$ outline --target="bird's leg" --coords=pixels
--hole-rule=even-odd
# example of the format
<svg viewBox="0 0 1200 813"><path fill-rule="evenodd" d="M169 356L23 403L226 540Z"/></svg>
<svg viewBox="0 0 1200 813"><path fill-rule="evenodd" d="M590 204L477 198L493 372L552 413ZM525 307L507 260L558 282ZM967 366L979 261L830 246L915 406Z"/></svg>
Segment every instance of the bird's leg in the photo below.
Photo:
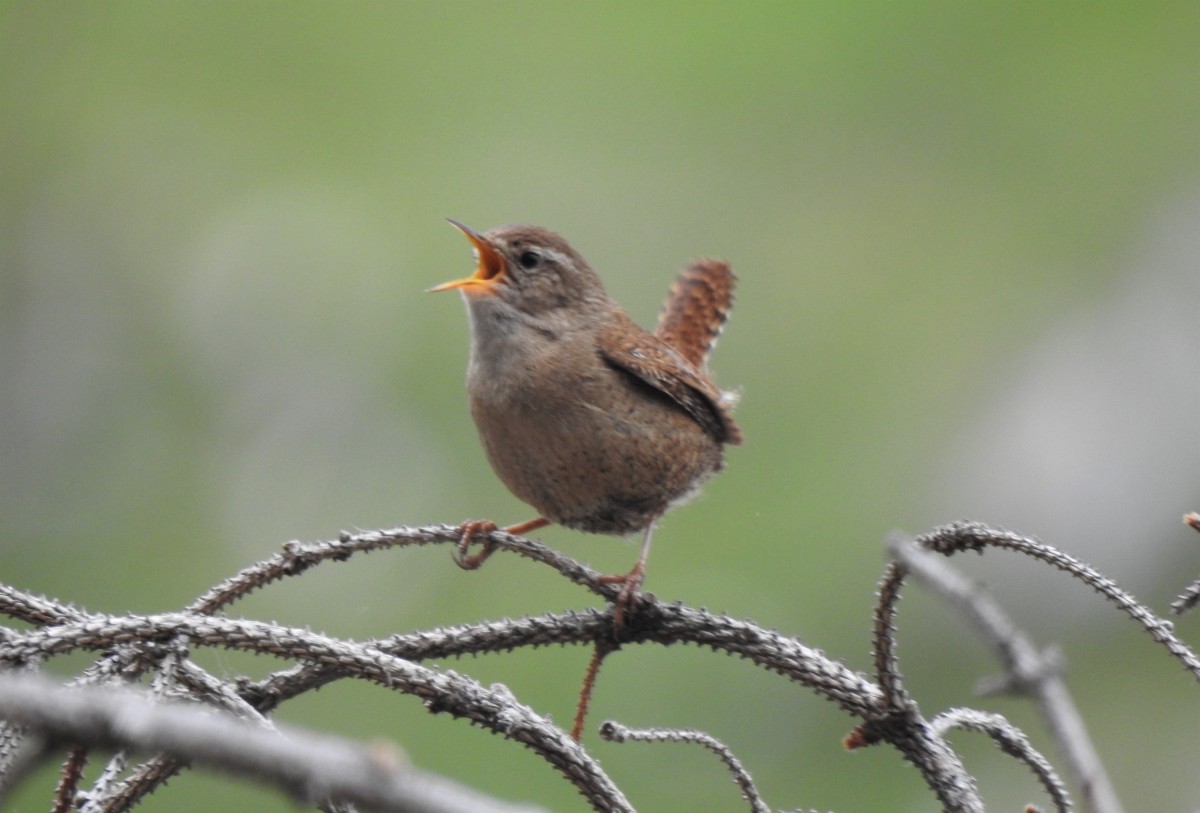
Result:
<svg viewBox="0 0 1200 813"><path fill-rule="evenodd" d="M585 722L601 665L605 658L619 647L618 643L601 639L596 641L594 651L587 668L581 690L571 734L572 739L578 743L581 739Z"/></svg>
<svg viewBox="0 0 1200 813"><path fill-rule="evenodd" d="M455 563L464 570L474 570L483 564L495 550L496 544L486 540L479 552L469 555L467 553L473 541L478 537L485 536L499 527L491 520L468 520L459 526L460 537L455 549L454 558ZM506 533L514 535L522 535L550 524L550 520L540 517L501 529Z"/></svg>
<svg viewBox="0 0 1200 813"><path fill-rule="evenodd" d="M645 570L656 520L646 528L638 558L633 568L627 574L600 576L600 582L611 584L621 584L622 588L614 604L614 625L619 630L623 625L625 612L644 581Z"/></svg>

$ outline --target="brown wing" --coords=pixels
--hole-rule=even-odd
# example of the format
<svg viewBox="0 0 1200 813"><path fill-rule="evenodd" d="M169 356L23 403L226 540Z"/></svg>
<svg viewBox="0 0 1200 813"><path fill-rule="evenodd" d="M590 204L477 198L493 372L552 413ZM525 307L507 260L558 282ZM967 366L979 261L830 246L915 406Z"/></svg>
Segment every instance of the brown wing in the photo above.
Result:
<svg viewBox="0 0 1200 813"><path fill-rule="evenodd" d="M728 317L733 302L733 290L736 278L728 264L717 260L701 259L692 263L682 271L671 288L659 317L656 335L681 353L690 363L699 368L703 367Z"/></svg>
<svg viewBox="0 0 1200 813"><path fill-rule="evenodd" d="M735 445L742 443L742 436L722 395L708 376L700 372L679 352L660 338L641 329L622 311L604 331L599 343L601 352L608 362L628 372L667 395L679 405L719 442Z"/></svg>

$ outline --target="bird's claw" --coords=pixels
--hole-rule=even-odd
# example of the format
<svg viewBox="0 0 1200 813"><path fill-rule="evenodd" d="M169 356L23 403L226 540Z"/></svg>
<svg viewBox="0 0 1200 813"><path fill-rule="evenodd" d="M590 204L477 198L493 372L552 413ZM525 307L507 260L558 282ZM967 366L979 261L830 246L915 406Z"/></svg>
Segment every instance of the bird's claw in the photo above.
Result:
<svg viewBox="0 0 1200 813"><path fill-rule="evenodd" d="M613 624L618 633L624 625L625 616L637 595L644 580L645 572L644 563L639 561L629 573L617 575L608 575L600 577L600 582L607 584L621 584L621 589L613 603L614 607Z"/></svg>
<svg viewBox="0 0 1200 813"><path fill-rule="evenodd" d="M496 549L496 544L489 540L485 540L480 550L472 555L468 553L473 542L480 537L485 537L499 527L492 520L469 520L462 523L459 527L459 539L456 544L453 556L455 563L464 570L474 570L481 566Z"/></svg>

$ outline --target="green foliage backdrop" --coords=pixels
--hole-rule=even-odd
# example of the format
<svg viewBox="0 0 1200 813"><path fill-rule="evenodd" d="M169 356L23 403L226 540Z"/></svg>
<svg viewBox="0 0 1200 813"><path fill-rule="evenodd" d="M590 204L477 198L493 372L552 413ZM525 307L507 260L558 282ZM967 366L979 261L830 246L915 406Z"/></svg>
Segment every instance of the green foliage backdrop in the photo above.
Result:
<svg viewBox="0 0 1200 813"><path fill-rule="evenodd" d="M1178 515L1200 507L1195 468L1157 451L1163 441L1200 461L1194 413L1180 435L1160 413L1179 399L1139 400L1112 441L1153 475L1158 502L1079 501L1076 486L1126 470L1104 442L1045 462L992 460L971 450L1008 446L1004 420L987 420L1043 349L1084 313L1101 313L1148 272L1174 223L1193 233L1200 172L1200 7L1189 3L874 3L223 2L21 3L0 4L0 579L105 612L170 610L291 538L325 539L343 528L528 516L488 471L464 405L465 317L455 297L422 290L470 270L469 246L440 219L450 215L483 230L505 222L535 222L561 231L589 258L634 317L648 324L677 267L696 254L729 258L741 276L740 298L713 364L722 385L740 387L746 441L702 500L673 514L658 533L646 589L778 626L865 669L869 612L885 531L918 530L964 515L1021 529L1092 560L1160 607L1199 564ZM622 651L607 664L592 714L638 725L703 727L735 748L775 807L931 810L931 796L891 751L842 752L845 718L779 680L697 651ZM1196 800L1195 751L1159 745L1192 740L1200 703L1188 680L1106 610L1064 582L983 560L974 571L1015 602L1044 641L1069 640L1073 682L1131 809L1181 810ZM238 611L349 636L570 606L587 599L521 562L498 561L464 574L440 551L370 557L268 591ZM507 797L578 811L583 802L520 749L370 689L345 686L283 709L289 722L400 742L418 763ZM737 809L736 792L707 756L687 750L592 743L641 810ZM902 618L902 656L929 709L971 701L971 684L992 668L980 648L932 602L913 596ZM553 650L457 665L566 721L588 653ZM145 810L291 810L279 796L201 775L174 780ZM960 502L954 487L962 471L991 471L1021 481L1064 459L1074 466L1028 515L999 488ZM1039 799L1030 779L982 743L961 742L996 810ZM628 568L632 546L550 528L542 538L604 569ZM1191 334L1130 357L1141 371L1172 361L1178 381L1194 380L1200 347ZM1112 510L1139 534L1054 536L1076 518ZM1045 748L1045 736L1020 701L994 701ZM224 655L211 668L261 673L267 666ZM1195 255L1182 255L1191 287L1166 291L1195 303ZM1081 369L1069 354L1048 375L1062 381ZM1152 308L1131 336L1163 323ZM50 778L23 805L41 810Z"/></svg>

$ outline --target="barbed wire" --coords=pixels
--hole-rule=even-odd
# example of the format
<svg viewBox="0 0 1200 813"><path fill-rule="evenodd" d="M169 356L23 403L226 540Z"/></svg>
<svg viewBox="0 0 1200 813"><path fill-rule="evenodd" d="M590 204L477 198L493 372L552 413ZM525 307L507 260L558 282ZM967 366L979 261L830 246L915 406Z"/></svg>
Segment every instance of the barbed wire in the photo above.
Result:
<svg viewBox="0 0 1200 813"><path fill-rule="evenodd" d="M828 700L857 721L845 740L850 748L887 742L918 769L945 811L976 813L985 809L974 780L943 735L955 727L983 732L1033 771L1058 811L1071 809L1062 779L1022 733L998 715L971 709L950 709L927 718L905 687L896 646L898 601L910 576L918 579L969 619L1001 659L1005 687L1034 697L1091 812L1120 813L1120 804L1061 680L1061 661L1035 649L990 598L933 555L997 547L1020 552L1077 578L1121 608L1197 677L1200 661L1166 622L1105 577L1068 555L1025 536L965 522L942 526L912 541L894 535L874 617L875 676L867 677L796 638L748 621L638 594L618 629L610 606L422 629L364 641L335 638L304 629L223 615L230 606L258 590L321 565L371 551L458 543L458 526L440 525L343 534L334 541L286 544L281 552L222 581L178 612L120 616L91 613L70 604L0 584L0 613L25 627L0 627L0 800L36 765L56 756L64 761L53 809L113 813L130 809L187 765L239 770L321 810L349 813L356 804L373 809L426 811L514 809L402 764L400 746L350 743L276 728L270 716L281 704L337 680L358 680L420 698L429 712L447 714L519 743L556 769L597 811L633 811L628 799L578 740L587 704L582 701L572 736L498 684L490 686L430 662L468 654L499 653L554 644L588 646L601 658L629 646L690 644L744 659ZM498 551L527 558L610 603L620 590L595 571L533 540L494 531L480 539ZM728 748L704 732L676 729L633 730L611 720L601 729L610 740L694 742L716 753L732 773L753 813L768 809L746 769ZM194 649L232 649L289 662L260 680L215 677L190 659ZM83 651L97 653L97 660L64 687L36 675L56 658ZM84 789L88 753L98 747L119 749ZM312 767L323 760L325 766L341 766L330 776Z"/></svg>

